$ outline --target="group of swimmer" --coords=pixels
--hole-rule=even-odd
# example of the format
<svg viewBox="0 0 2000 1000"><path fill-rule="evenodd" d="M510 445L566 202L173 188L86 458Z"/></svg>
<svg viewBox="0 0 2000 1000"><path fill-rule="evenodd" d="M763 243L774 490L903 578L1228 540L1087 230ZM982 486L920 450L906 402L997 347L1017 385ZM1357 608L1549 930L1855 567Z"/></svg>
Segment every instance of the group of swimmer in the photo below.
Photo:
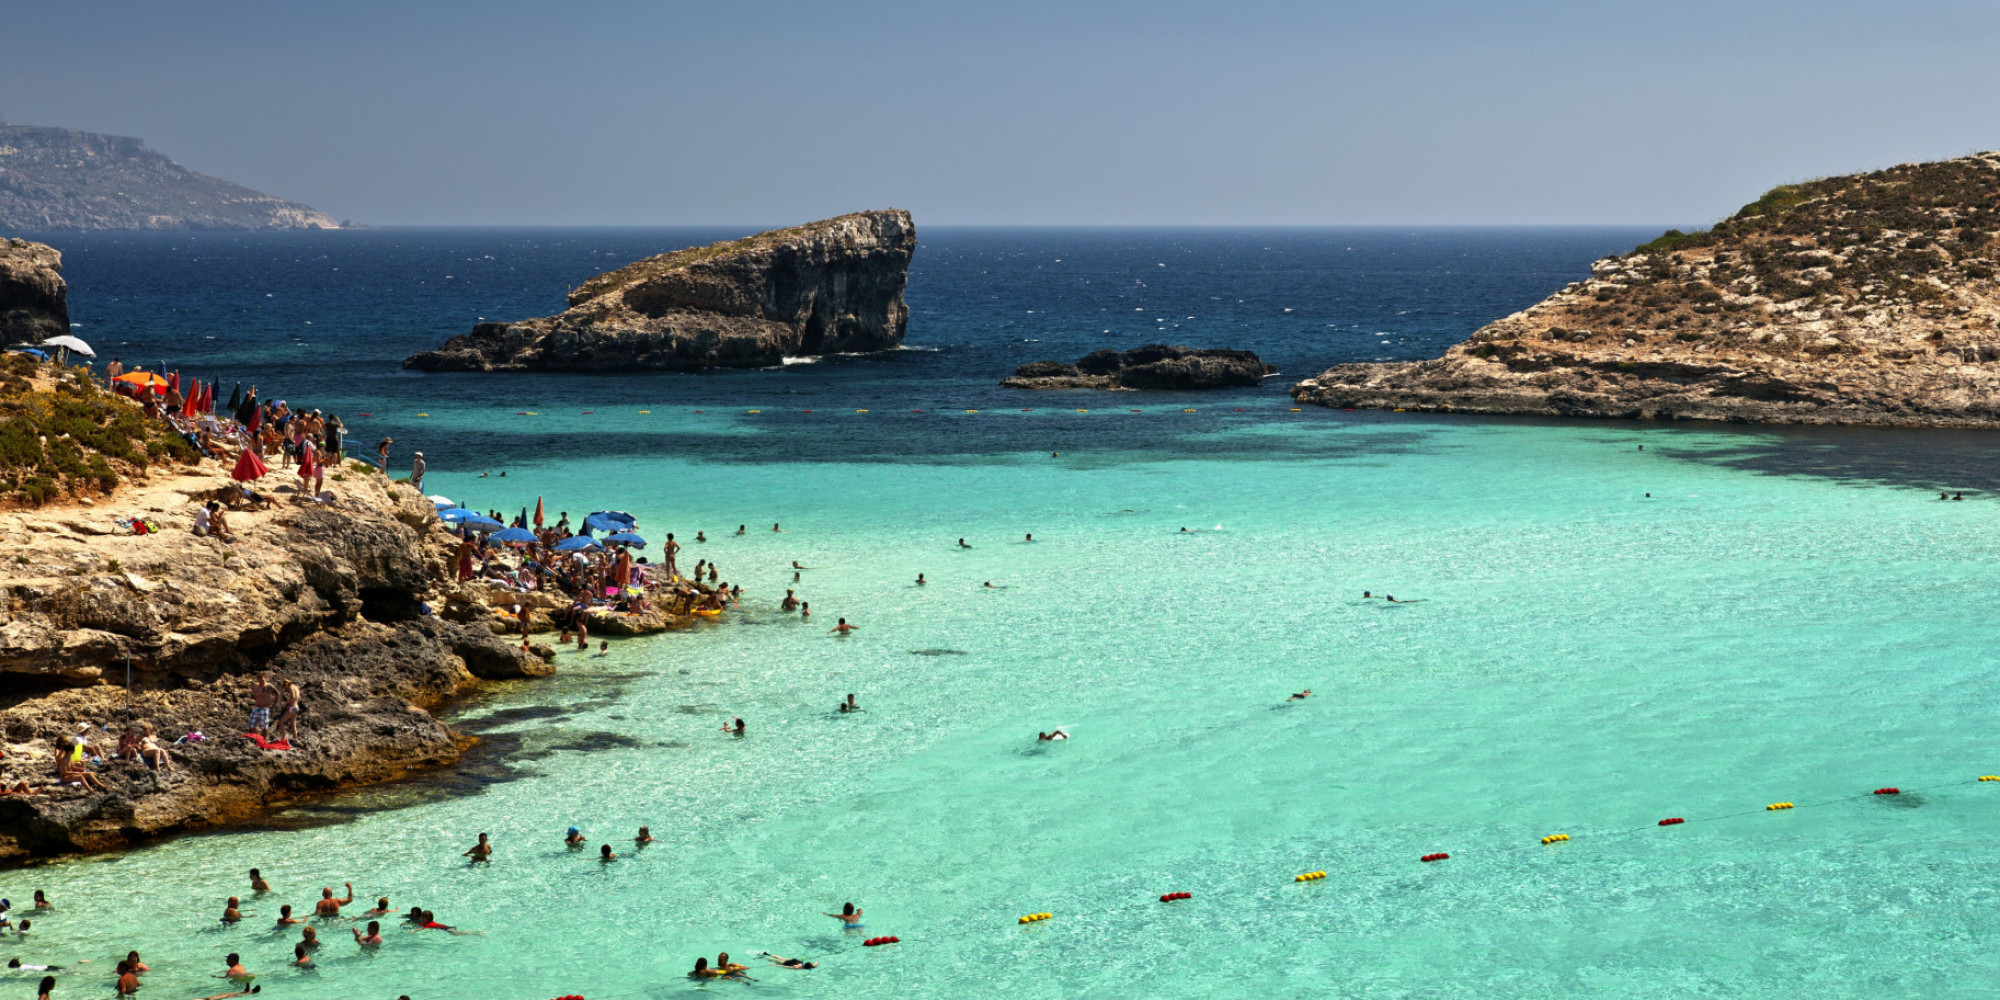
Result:
<svg viewBox="0 0 2000 1000"><path fill-rule="evenodd" d="M755 981L746 974L748 966L732 962L726 951L718 955L712 966L706 957L697 958L689 977L695 979L732 978ZM850 903L844 903L841 912L833 913L822 911L823 915L839 920L846 930L861 929L863 910ZM818 967L819 963L801 959L778 956L767 951L760 954L772 966L797 970L810 970Z"/></svg>
<svg viewBox="0 0 2000 1000"><path fill-rule="evenodd" d="M388 896L379 897L375 906L354 917L345 916L341 910L355 900L352 882L344 883L346 896L335 897L332 887L323 887L311 913L314 920L366 920L365 928L349 927L357 946L365 951L383 946L382 919L394 915ZM321 948L317 927L301 926L301 939L294 945L291 966L304 969L314 968L313 955ZM438 930L457 935L474 934L437 921L433 911L414 906L402 918L410 931ZM118 996L132 996L139 988L138 974L147 971L135 951L120 965ZM220 921L226 926L234 926L256 913L243 908L241 897L232 896L227 899ZM230 953L226 958L226 971L220 976L247 985L256 976L245 968L238 953ZM292 905L281 905L273 927L282 933L307 921L294 916ZM493 850L488 836L482 832L473 848L464 853L476 863L489 861ZM258 868L249 869L250 892L260 895L272 891ZM238 996L258 991L254 988L220 996Z"/></svg>

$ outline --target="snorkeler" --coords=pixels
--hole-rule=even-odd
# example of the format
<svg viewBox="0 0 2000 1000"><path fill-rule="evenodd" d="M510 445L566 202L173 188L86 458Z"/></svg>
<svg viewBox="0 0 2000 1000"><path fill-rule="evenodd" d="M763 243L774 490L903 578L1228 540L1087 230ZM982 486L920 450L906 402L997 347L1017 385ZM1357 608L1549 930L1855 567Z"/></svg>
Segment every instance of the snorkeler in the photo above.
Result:
<svg viewBox="0 0 2000 1000"><path fill-rule="evenodd" d="M477 838L477 843L461 855L471 859L472 863L486 862L490 861L493 850L487 833L481 832ZM387 907L385 899L382 907Z"/></svg>
<svg viewBox="0 0 2000 1000"><path fill-rule="evenodd" d="M1292 694L1286 701L1298 701L1303 700L1312 696L1312 690L1308 688L1301 692Z"/></svg>
<svg viewBox="0 0 2000 1000"><path fill-rule="evenodd" d="M803 970L817 968L819 963L804 961L800 959L777 956L765 951L763 955L771 964L791 969Z"/></svg>

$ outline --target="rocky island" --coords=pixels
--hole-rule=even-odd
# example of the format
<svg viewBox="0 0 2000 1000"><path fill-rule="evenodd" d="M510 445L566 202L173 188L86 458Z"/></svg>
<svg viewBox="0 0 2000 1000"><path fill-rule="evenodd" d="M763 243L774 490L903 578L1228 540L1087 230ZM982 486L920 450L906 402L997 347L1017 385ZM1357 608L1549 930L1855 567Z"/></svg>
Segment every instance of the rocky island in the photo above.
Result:
<svg viewBox="0 0 2000 1000"><path fill-rule="evenodd" d="M172 230L337 229L341 223L309 206L271 196L219 178L189 170L137 138L100 134L65 128L17 125L0 122L0 230L47 231L122 229Z"/></svg>
<svg viewBox="0 0 2000 1000"><path fill-rule="evenodd" d="M432 371L530 371L627 372L637 369L688 370L709 367L770 367L786 358L889 350L901 344L909 315L903 296L916 235L908 211L885 210L858 213L645 259L588 280L568 295L569 309L557 315L508 323L483 323L435 350L406 359L404 367Z"/></svg>
<svg viewBox="0 0 2000 1000"><path fill-rule="evenodd" d="M1293 387L1294 399L1329 406L1465 413L1909 426L2000 427L2000 194L2000 152L1779 186L1706 232L1670 232L1630 253L1597 261L1589 277L1482 329L1435 361L1338 365Z"/></svg>
<svg viewBox="0 0 2000 1000"><path fill-rule="evenodd" d="M15 239L0 240L0 348L21 343L35 344L49 338L69 333L69 320L66 301L67 284L60 274L61 254L49 245Z"/></svg>
<svg viewBox="0 0 2000 1000"><path fill-rule="evenodd" d="M1207 349L1151 344L1123 352L1101 350L1088 354L1072 366L1047 360L1023 365L999 384L1004 387L1028 389L1151 389L1190 390L1253 386L1277 370L1250 351Z"/></svg>

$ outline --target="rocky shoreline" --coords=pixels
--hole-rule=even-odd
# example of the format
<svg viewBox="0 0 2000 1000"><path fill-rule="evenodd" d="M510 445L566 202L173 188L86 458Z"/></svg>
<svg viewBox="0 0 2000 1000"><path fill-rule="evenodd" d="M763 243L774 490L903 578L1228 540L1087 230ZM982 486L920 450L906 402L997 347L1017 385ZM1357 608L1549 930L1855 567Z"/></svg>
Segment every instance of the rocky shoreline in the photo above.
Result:
<svg viewBox="0 0 2000 1000"><path fill-rule="evenodd" d="M439 348L407 358L403 367L431 371L545 371L612 372L779 366L784 358L890 350L901 343L909 317L903 296L916 239L910 213L893 209L852 214L728 242L651 257L588 280L568 295L569 309L557 315L507 323L483 323Z"/></svg>
<svg viewBox="0 0 2000 1000"><path fill-rule="evenodd" d="M1597 261L1590 274L1528 309L1491 323L1435 361L1337 365L1291 389L1296 401L1327 406L1489 414L1969 428L2000 428L2000 213L2000 152L1777 187L1706 233L1670 232L1631 253Z"/></svg>
<svg viewBox="0 0 2000 1000"><path fill-rule="evenodd" d="M449 544L430 502L376 473L345 472L329 505L300 499L284 486L270 509L233 511L234 544L192 534L190 519L199 502L234 495L227 474L211 469L158 475L98 501L0 513L0 591L6 601L0 628L0 774L8 786L50 784L57 750L82 728L87 741L109 752L129 724L150 724L164 743L194 732L202 736L168 746L177 763L169 770L121 759L97 766L104 793L61 785L44 794L0 796L0 861L123 847L146 839L241 821L298 799L453 764L471 741L431 714L483 682L543 676L553 671L547 646L531 653L487 624L461 624L422 613L443 577ZM300 740L288 751L263 751L244 738L254 675L262 669L303 689ZM117 523L134 517L158 529L142 536Z"/></svg>

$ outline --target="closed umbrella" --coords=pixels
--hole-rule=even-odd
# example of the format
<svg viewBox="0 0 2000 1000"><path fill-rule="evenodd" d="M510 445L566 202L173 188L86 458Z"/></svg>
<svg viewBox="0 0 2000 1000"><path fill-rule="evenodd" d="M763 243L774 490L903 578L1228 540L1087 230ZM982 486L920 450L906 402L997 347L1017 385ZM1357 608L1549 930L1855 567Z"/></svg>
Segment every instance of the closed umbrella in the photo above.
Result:
<svg viewBox="0 0 2000 1000"><path fill-rule="evenodd" d="M533 517L533 523L538 529L544 525L544 510L542 497L538 496Z"/></svg>
<svg viewBox="0 0 2000 1000"><path fill-rule="evenodd" d="M238 412L242 405L242 387L239 380L235 385L228 403L228 408L233 415Z"/></svg>

